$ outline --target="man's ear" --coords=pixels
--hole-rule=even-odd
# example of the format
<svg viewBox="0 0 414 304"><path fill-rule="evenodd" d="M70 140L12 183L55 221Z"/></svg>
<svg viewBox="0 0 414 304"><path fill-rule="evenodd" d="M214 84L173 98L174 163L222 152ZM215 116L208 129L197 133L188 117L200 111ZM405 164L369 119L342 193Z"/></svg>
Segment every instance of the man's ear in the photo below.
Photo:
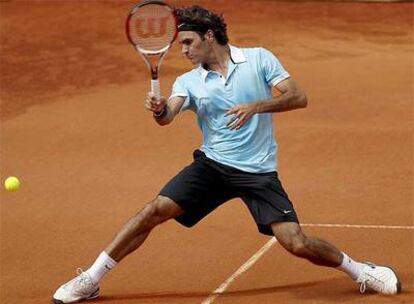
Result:
<svg viewBox="0 0 414 304"><path fill-rule="evenodd" d="M210 42L213 42L215 38L214 33L210 28L205 34L205 38Z"/></svg>

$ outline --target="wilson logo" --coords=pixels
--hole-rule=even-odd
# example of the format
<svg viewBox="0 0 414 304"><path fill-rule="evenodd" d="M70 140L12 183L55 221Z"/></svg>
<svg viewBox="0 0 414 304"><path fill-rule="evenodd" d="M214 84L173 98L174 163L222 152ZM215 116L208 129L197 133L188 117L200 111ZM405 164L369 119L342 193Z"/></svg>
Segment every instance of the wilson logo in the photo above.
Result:
<svg viewBox="0 0 414 304"><path fill-rule="evenodd" d="M136 33L139 37L144 38L158 38L163 36L166 34L167 24L169 16L165 17L151 18L140 19L136 19Z"/></svg>

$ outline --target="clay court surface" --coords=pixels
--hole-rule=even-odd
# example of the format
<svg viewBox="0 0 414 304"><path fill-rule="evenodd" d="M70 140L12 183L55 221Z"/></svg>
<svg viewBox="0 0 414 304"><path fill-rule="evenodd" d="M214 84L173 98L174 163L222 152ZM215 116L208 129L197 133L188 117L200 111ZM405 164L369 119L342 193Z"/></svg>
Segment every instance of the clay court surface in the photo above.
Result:
<svg viewBox="0 0 414 304"><path fill-rule="evenodd" d="M158 127L143 106L143 97L149 89L149 75L144 63L127 42L124 32L124 21L133 1L9 1L0 3L1 51L0 55L1 115L1 179L14 174L22 180L21 190L15 193L1 192L1 303L48 304L55 289L74 276L77 267L87 268L127 219L143 207L171 177L191 161L191 152L200 145L201 138L193 113L184 113L170 126ZM306 91L310 102L307 109L274 115L279 144L280 176L304 224L384 225L384 228L304 227L306 233L328 239L356 259L391 265L400 273L404 291L398 296L386 297L371 293L360 295L356 284L340 271L317 267L289 255L276 243L249 269L237 278L213 303L414 303L413 158L413 107L414 87L413 3L371 3L244 1L196 1L211 9L223 12L228 24L231 43L237 46L263 46L273 51ZM192 229L186 229L171 221L157 228L141 248L122 262L101 284L101 298L95 303L201 303L270 239L258 233L247 209L240 200L232 200ZM161 70L162 94L168 95L174 78L192 67L181 56L177 44L166 58Z"/></svg>

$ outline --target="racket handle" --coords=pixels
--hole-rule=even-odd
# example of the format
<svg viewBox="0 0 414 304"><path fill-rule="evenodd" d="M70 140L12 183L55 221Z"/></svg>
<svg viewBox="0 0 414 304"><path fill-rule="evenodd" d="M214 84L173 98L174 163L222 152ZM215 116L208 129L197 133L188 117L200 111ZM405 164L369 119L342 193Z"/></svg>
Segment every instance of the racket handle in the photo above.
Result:
<svg viewBox="0 0 414 304"><path fill-rule="evenodd" d="M151 90L153 94L154 94L157 99L159 99L161 95L160 94L160 87L159 80L157 79L152 79L151 82Z"/></svg>

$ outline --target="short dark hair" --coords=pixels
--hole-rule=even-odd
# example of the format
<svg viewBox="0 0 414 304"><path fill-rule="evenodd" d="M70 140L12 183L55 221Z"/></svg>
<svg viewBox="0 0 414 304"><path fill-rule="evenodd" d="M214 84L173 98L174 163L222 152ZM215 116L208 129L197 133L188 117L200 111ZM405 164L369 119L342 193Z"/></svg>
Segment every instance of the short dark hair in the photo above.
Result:
<svg viewBox="0 0 414 304"><path fill-rule="evenodd" d="M204 31L197 31L202 37L209 29L213 31L215 37L218 43L222 45L226 45L229 41L227 34L227 26L225 22L222 14L217 14L202 7L196 5L191 7L179 8L175 8L175 14L177 19L178 25L183 23L187 23L195 25L207 29Z"/></svg>

